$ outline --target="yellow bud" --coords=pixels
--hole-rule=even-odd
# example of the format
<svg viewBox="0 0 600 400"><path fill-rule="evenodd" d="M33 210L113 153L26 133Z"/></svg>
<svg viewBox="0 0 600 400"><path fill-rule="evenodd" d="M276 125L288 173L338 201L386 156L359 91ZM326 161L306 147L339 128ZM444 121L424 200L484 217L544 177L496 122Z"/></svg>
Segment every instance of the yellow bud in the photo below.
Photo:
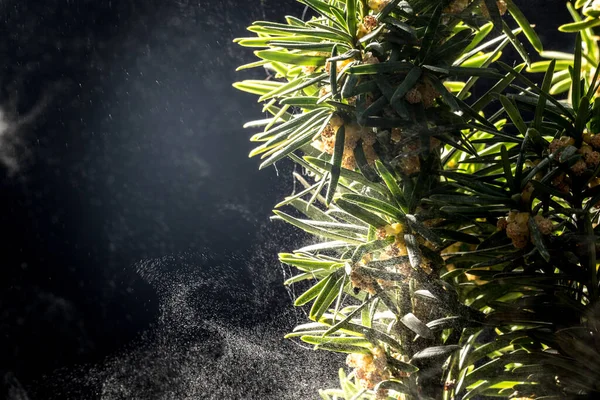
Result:
<svg viewBox="0 0 600 400"><path fill-rule="evenodd" d="M357 29L356 35L358 39L359 39L365 36L368 32L367 28L365 27L363 23L359 23Z"/></svg>
<svg viewBox="0 0 600 400"><path fill-rule="evenodd" d="M530 216L529 213L519 213L516 215L515 222L521 225L527 224L528 221Z"/></svg>
<svg viewBox="0 0 600 400"><path fill-rule="evenodd" d="M394 230L395 234L398 234L403 232L403 228L401 224L399 223L395 223L391 225L392 229Z"/></svg>
<svg viewBox="0 0 600 400"><path fill-rule="evenodd" d="M381 12L389 2L389 0L368 0L367 3L368 7L372 10L376 12Z"/></svg>

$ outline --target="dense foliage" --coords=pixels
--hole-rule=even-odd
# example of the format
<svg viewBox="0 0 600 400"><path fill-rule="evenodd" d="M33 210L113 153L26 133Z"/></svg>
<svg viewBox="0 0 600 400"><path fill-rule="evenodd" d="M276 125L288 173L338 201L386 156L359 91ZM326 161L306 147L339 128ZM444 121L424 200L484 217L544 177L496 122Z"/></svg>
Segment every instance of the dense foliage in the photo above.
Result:
<svg viewBox="0 0 600 400"><path fill-rule="evenodd" d="M245 125L258 132L250 139L259 144L250 155L262 157L261 169L287 157L303 168L294 177L303 188L277 204L274 219L283 220L321 239L314 244L279 256L281 261L299 270L284 283L304 288L294 305L308 307L311 322L296 327L290 335L323 350L346 353L350 372L340 369L340 388L320 390L322 399L466 399L486 396L505 398L564 398L600 395L600 318L598 270L600 195L600 111L599 46L593 29L600 25L600 0L588 0L565 3L575 22L558 28L573 33L574 54L544 50L535 31L512 0L298 0L313 12L308 22L288 15L283 23L258 21L247 29L257 36L235 39L242 46L258 48L255 54L260 60L239 68L265 67L270 76L263 80L244 80L233 86L259 96L268 117ZM501 55L511 45L522 60L516 67ZM541 85L534 84L538 72L545 73ZM471 96L475 86L483 96ZM531 62L530 55L546 60Z"/></svg>

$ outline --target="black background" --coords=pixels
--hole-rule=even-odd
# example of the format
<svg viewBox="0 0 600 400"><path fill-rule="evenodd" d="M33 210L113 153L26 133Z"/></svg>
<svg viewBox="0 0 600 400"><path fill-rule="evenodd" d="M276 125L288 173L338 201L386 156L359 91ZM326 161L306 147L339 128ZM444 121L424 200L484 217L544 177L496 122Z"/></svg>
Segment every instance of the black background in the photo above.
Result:
<svg viewBox="0 0 600 400"><path fill-rule="evenodd" d="M83 398L188 398L183 395L168 397L168 389L126 394L99 395L105 375L90 374L89 369L103 370L106 360L128 351L156 345L156 330L172 330L171 339L191 334L196 342L214 334L201 329L191 331L178 327L178 317L165 324L164 292L174 293L173 285L201 279L188 296L193 315L245 330L266 322L273 325L276 338L295 324L288 295L281 285L282 275L275 258L276 250L290 250L307 238L268 220L272 206L291 190L290 164L278 163L279 170L257 171L257 160L246 158L251 146L247 139L251 133L240 128L245 121L262 118L254 96L236 92L230 85L235 80L265 77L262 70L234 72L236 66L254 60L250 50L233 45L232 38L247 35L244 28L256 19L281 20L285 14L301 15L304 7L290 0L214 1L97 1L0 1L0 114L9 127L0 135L1 185L0 233L0 374L6 399ZM554 24L570 21L562 0L520 2L532 22L538 25L546 49L569 50L574 36L554 33Z"/></svg>

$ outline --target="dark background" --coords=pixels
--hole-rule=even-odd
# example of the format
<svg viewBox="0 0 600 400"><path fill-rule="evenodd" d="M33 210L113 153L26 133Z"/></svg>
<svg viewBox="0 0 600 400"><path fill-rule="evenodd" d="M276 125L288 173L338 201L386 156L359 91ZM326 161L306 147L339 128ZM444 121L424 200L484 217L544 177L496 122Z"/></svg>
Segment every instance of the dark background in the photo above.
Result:
<svg viewBox="0 0 600 400"><path fill-rule="evenodd" d="M252 344L275 352L281 336L303 317L290 312L290 296L281 285L283 275L275 256L277 250L290 250L307 238L268 219L272 206L291 190L290 164L278 163L278 170L257 171L257 160L247 158L250 132L240 128L245 121L262 118L254 96L236 92L230 85L235 80L265 77L262 70L234 73L235 66L253 61L251 50L234 46L232 38L248 35L244 28L256 19L281 20L285 14L301 15L304 7L290 0L214 1L134 0L0 1L0 222L2 263L0 271L0 399L43 399L210 398L209 390L224 390L220 398L282 398L286 385L265 379L270 364L298 372L290 361L265 362L272 354L261 355L254 368L255 393L232 377L210 384L201 394L193 386L192 371L202 369L187 358L191 347L217 339L217 345L199 350L202 356L234 363L253 347L230 338L232 332L258 337ZM538 24L546 49L569 50L574 36L554 33L554 25L570 20L562 0L519 2L532 23ZM310 357L304 361L318 368L333 359L304 354L298 347L281 353L290 358ZM319 373L312 378L330 382Z"/></svg>

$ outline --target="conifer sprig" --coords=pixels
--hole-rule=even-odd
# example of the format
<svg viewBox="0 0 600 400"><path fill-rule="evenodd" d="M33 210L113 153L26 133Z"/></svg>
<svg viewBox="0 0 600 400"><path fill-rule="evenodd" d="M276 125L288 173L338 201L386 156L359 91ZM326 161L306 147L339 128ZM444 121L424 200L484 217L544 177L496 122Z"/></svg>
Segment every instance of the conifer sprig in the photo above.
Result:
<svg viewBox="0 0 600 400"><path fill-rule="evenodd" d="M299 0L317 15L306 21L287 15L285 23L260 21L247 28L257 36L234 40L242 46L256 48L257 61L237 69L265 67L276 79L240 81L233 86L258 96L269 117L245 125L257 131L250 139L260 144L249 155L262 157L261 169L286 158L300 165L305 173L293 176L304 189L277 204L274 218L291 224L319 238L319 243L280 255L280 261L299 270L285 284L308 283L304 292L297 297L294 305L307 308L311 322L298 326L288 335L325 350L346 353L350 373L340 370L340 389L322 389L322 399L469 399L477 396L510 397L592 395L599 392L600 366L585 355L600 356L597 260L600 205L600 112L598 63L589 57L599 50L593 36L596 0L567 3L576 23L560 29L578 31L573 54L546 52L533 28L512 0ZM514 47L524 63L511 68L501 54L508 44ZM525 72L545 71L543 82L538 87ZM472 89L487 81L488 91L474 99ZM553 60L531 63L531 50ZM567 101L553 96L568 89ZM582 23L579 8L587 19Z"/></svg>

